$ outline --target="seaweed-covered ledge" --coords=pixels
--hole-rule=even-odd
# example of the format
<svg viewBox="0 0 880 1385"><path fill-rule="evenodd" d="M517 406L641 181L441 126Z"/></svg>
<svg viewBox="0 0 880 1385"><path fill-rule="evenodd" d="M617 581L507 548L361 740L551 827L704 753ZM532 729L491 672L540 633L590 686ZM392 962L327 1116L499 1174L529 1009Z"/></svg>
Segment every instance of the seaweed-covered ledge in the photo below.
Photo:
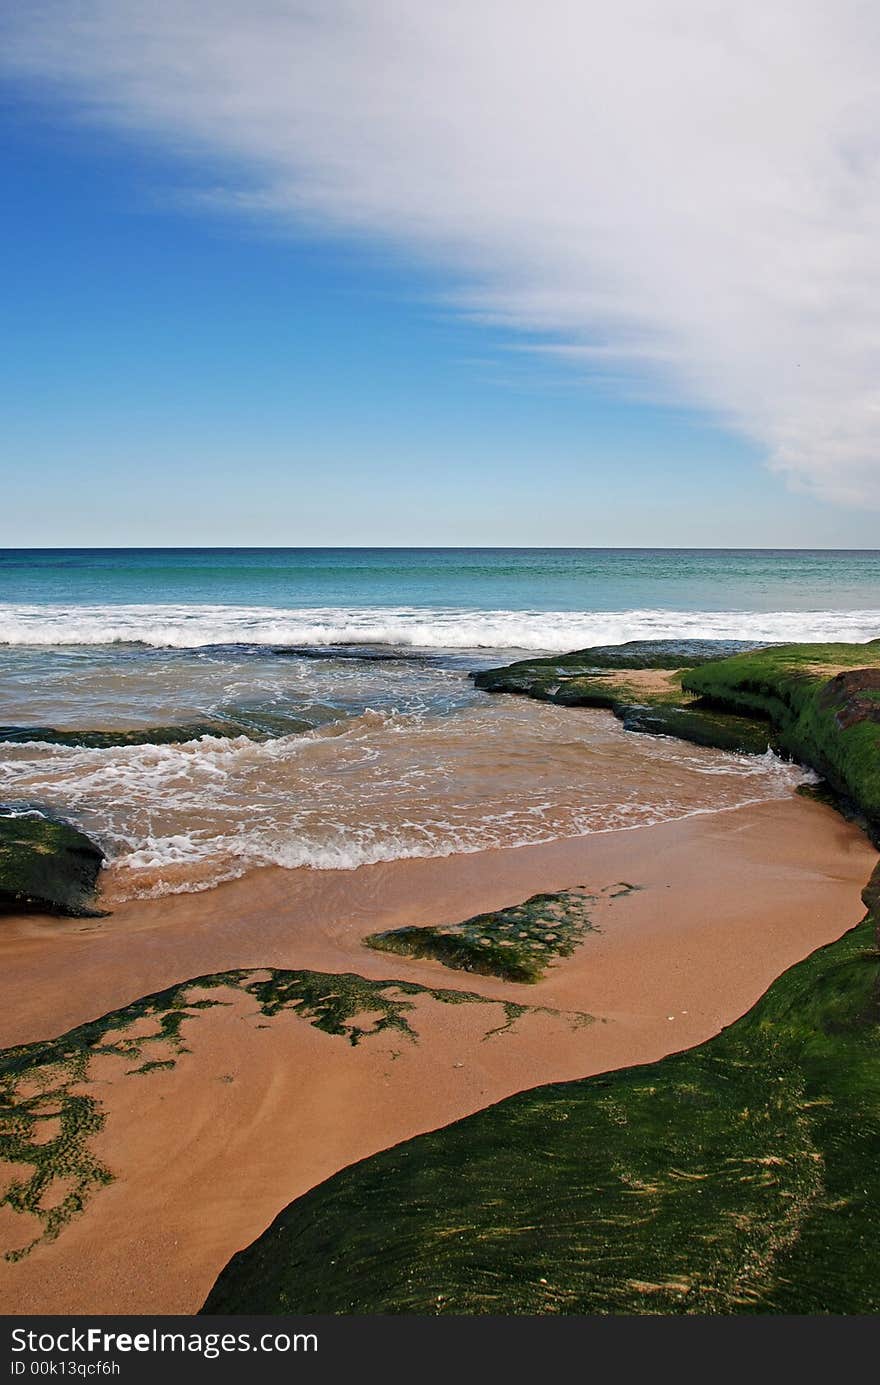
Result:
<svg viewBox="0 0 880 1385"><path fill-rule="evenodd" d="M699 698L702 706L769 718L781 751L811 766L827 780L835 792L854 805L864 816L874 839L880 841L880 639L864 644L838 643L785 645L737 655L721 662L689 670L682 678L683 689Z"/></svg>
<svg viewBox="0 0 880 1385"><path fill-rule="evenodd" d="M571 956L587 934L596 930L589 911L600 895L589 893L584 886L554 893L539 893L520 904L478 915L459 923L431 926L409 926L367 935L364 942L373 949L418 958L434 959L449 968L498 977L503 980L531 984L540 981L553 961ZM600 894L613 898L639 888L623 881Z"/></svg>
<svg viewBox="0 0 880 1385"><path fill-rule="evenodd" d="M54 727L23 724L0 724L0 743L17 744L40 744L89 749L111 749L145 745L181 745L206 737L221 739L244 737L258 741L310 731L318 721L332 719L330 709L314 708L312 718L305 719L274 708L231 708L210 720L153 726L104 729L98 728Z"/></svg>
<svg viewBox="0 0 880 1385"><path fill-rule="evenodd" d="M204 736L224 737L234 734L226 723L200 722L193 723L129 729L61 728L32 725L0 725L0 743L17 744L42 744L93 749L107 749L148 744L158 745L186 743Z"/></svg>
<svg viewBox="0 0 880 1385"><path fill-rule="evenodd" d="M483 670L473 675L476 687L491 693L513 693L564 706L595 707L611 710L628 730L672 735L690 742L736 752L764 753L774 740L768 717L710 707L683 687L684 674L752 646L733 641L680 640L645 640L614 646L593 647L564 655L520 661L501 668Z"/></svg>
<svg viewBox="0 0 880 1385"><path fill-rule="evenodd" d="M417 1137L344 1170L291 1204L253 1245L230 1260L203 1307L206 1313L675 1313L863 1314L880 1312L880 866L864 894L869 913L858 927L784 974L748 1014L708 1043L650 1065L528 1091L433 1133Z"/></svg>
<svg viewBox="0 0 880 1385"><path fill-rule="evenodd" d="M76 917L99 917L102 912L95 905L97 881L104 857L100 847L87 836L65 822L53 819L36 810L8 811L0 810L0 911L46 912Z"/></svg>
<svg viewBox="0 0 880 1385"><path fill-rule="evenodd" d="M660 733L725 750L764 752L768 746L817 770L838 797L858 811L875 841L880 841L880 639L863 643L790 644L730 652L730 646L713 642L648 641L581 651L551 659L529 660L475 674L476 685L490 692L516 693L563 705L610 708L628 730Z"/></svg>

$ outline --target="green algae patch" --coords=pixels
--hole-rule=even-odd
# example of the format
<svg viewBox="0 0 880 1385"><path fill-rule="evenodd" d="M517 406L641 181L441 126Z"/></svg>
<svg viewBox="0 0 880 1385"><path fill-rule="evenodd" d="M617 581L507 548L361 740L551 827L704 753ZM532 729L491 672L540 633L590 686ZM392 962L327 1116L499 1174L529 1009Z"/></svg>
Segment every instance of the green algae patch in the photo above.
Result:
<svg viewBox="0 0 880 1385"><path fill-rule="evenodd" d="M35 743L95 749L101 749L150 744L181 744L206 736L227 737L231 734L229 726L219 723L202 722L190 724L128 729L105 730L95 729L60 729L51 727L7 725L0 726L0 742L16 744Z"/></svg>
<svg viewBox="0 0 880 1385"><path fill-rule="evenodd" d="M565 677L593 674L605 670L616 672L631 670L675 670L685 667L695 667L755 647L745 642L690 639L667 639L663 640L635 640L616 645L595 646L569 653L522 660L500 668L483 670L473 675L476 686L492 690L501 682L514 683L517 679Z"/></svg>
<svg viewBox="0 0 880 1385"><path fill-rule="evenodd" d="M493 1000L472 992L436 989L397 980L373 981L354 974L252 969L217 973L188 980L82 1025L57 1038L0 1051L0 1173L13 1171L0 1196L0 1203L23 1215L23 1223L37 1233L4 1252L7 1261L18 1261L40 1243L54 1240L72 1219L83 1212L96 1191L113 1181L113 1172L95 1155L92 1140L105 1126L99 1083L89 1088L92 1062L112 1058L123 1060L120 1077L142 1077L171 1069L191 1051L184 1042L184 1026L196 1020L200 1013L231 1002L210 992L231 988L255 1001L255 1015L270 1020L288 1009L323 1032L344 1038L352 1045L390 1031L414 1043L418 1037L412 1014L422 996L448 1005L478 1005L501 1008L503 1022L487 1029L485 1039L508 1031L524 1015L534 1012L554 1014L576 1028L593 1022L591 1016Z"/></svg>
<svg viewBox="0 0 880 1385"><path fill-rule="evenodd" d="M615 711L625 730L674 737L694 744L740 754L764 754L775 747L775 737L767 722L762 719L710 709L691 703L685 706L673 705L622 705Z"/></svg>
<svg viewBox="0 0 880 1385"><path fill-rule="evenodd" d="M460 923L439 926L405 927L369 935L364 942L373 949L412 957L436 960L449 968L498 977L512 982L535 983L542 979L547 967L557 959L571 956L587 932L595 931L589 915L589 908L597 898L581 889L538 894L521 904L476 916Z"/></svg>
<svg viewBox="0 0 880 1385"><path fill-rule="evenodd" d="M102 914L94 905L97 882L104 857L99 847L86 835L66 823L52 819L35 812L0 813L0 911L35 911L79 917L96 917Z"/></svg>
<svg viewBox="0 0 880 1385"><path fill-rule="evenodd" d="M113 1180L110 1172L93 1153L90 1140L104 1127L104 1115L97 1097L82 1090L88 1080L90 1064L99 1054L143 1063L142 1072L157 1064L146 1057L157 1044L174 1056L158 1060L168 1067L182 1050L181 1026L190 1013L185 1002L186 987L179 987L145 999L75 1029L57 1039L14 1047L0 1053L0 1160L21 1169L0 1198L0 1204L36 1219L38 1233L28 1243L5 1252L6 1260L19 1260L39 1243L54 1240L73 1217L81 1213L96 1191ZM139 1020L153 1023L147 1034L125 1034Z"/></svg>
<svg viewBox="0 0 880 1385"><path fill-rule="evenodd" d="M0 743L20 744L35 743L87 749L108 749L145 745L180 745L206 737L223 739L243 737L259 741L308 731L321 722L333 719L331 709L314 708L312 718L306 719L271 709L234 708L219 713L214 720L146 727L105 729L91 728L64 728L30 725L0 725Z"/></svg>
<svg viewBox="0 0 880 1385"><path fill-rule="evenodd" d="M525 1092L431 1134L417 1137L344 1170L290 1205L253 1245L230 1260L204 1305L205 1313L415 1313L424 1314L663 1313L877 1313L880 1299L880 866L864 896L870 912L861 925L782 975L749 1013L709 1042L656 1063Z"/></svg>
<svg viewBox="0 0 880 1385"><path fill-rule="evenodd" d="M726 658L743 647L736 641L657 640L591 648L564 655L520 661L501 668L480 671L474 675L475 686L488 692L517 694L563 706L603 708L612 711L628 731L674 736L699 745L740 753L765 753L775 742L768 717L762 710L751 712L710 707L685 688L685 674Z"/></svg>
<svg viewBox="0 0 880 1385"><path fill-rule="evenodd" d="M417 984L395 980L373 981L355 974L273 971L269 979L247 981L242 988L254 997L262 1014L270 1018L289 1008L324 1032L345 1037L355 1047L363 1038L394 1030L414 1042L418 1037L410 1019L417 997L426 996L445 1004L492 1004L487 999L474 993L428 988ZM509 1023L527 1012L525 1006L508 1006L506 1016ZM371 1016L368 1026L362 1017Z"/></svg>
<svg viewBox="0 0 880 1385"><path fill-rule="evenodd" d="M701 704L728 712L764 715L772 723L781 750L818 771L838 795L850 801L865 817L876 840L880 834L880 699L880 640L864 644L810 644L782 646L741 654L719 663L691 670L682 677L683 688L699 697Z"/></svg>

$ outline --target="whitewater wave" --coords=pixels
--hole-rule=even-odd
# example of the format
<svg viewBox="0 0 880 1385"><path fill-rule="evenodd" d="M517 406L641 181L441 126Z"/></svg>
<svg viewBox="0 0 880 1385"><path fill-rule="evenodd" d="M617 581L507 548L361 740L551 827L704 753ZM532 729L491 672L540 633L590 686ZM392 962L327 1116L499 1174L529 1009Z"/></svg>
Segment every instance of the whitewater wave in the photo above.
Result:
<svg viewBox="0 0 880 1385"><path fill-rule="evenodd" d="M803 770L773 756L732 755L661 738L629 735L610 714L576 711L515 699L479 701L448 716L375 709L300 735L265 741L207 736L182 744L88 748L22 742L8 746L0 760L0 800L19 812L38 802L98 839L113 868L110 888L121 896L201 890L262 865L341 869L408 857L433 857L546 842L596 832L614 831L786 797L804 780Z"/></svg>
<svg viewBox="0 0 880 1385"><path fill-rule="evenodd" d="M98 606L30 605L0 602L0 644L15 646L94 646L131 643L160 648L188 649L220 645L243 645L284 647L387 646L417 650L501 650L556 653L593 645L617 644L636 639L692 638L773 642L831 640L862 641L880 637L880 609L755 612L742 610L703 611L652 609L597 611L482 610L474 608L372 607L279 608L238 606L157 604Z"/></svg>

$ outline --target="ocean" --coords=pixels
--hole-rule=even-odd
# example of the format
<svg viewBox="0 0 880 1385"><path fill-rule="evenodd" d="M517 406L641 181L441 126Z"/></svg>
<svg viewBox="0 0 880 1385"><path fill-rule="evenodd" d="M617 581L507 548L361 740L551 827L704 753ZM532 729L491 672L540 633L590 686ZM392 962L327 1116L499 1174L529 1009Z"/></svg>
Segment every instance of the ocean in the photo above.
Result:
<svg viewBox="0 0 880 1385"><path fill-rule="evenodd" d="M491 697L473 688L470 671L525 655L642 638L691 637L759 643L797 639L865 640L880 635L880 553L779 550L109 549L0 551L0 723L34 729L24 742L0 745L0 801L7 811L52 811L81 826L101 843L109 857L108 890L122 895L203 889L260 866L348 868L403 856L438 856L610 831L789 794L803 776L797 768L768 757L726 755L657 737L629 735L606 713ZM211 731L178 744L139 744L99 749L49 744L38 728L124 730L206 723Z"/></svg>
<svg viewBox="0 0 880 1385"><path fill-rule="evenodd" d="M12 644L99 644L122 640L183 648L215 643L292 644L390 644L417 648L563 650L583 645L695 632L706 637L772 640L869 637L880 630L880 551L574 549L110 549L0 551L0 641Z"/></svg>

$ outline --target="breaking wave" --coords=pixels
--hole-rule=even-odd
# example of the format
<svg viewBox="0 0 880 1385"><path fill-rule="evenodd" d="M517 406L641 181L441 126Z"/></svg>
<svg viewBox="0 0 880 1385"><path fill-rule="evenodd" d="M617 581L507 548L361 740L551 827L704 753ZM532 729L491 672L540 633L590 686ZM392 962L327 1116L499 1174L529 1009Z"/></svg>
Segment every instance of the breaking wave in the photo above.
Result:
<svg viewBox="0 0 880 1385"><path fill-rule="evenodd" d="M236 644L285 647L382 646L417 649L545 651L562 652L592 645L616 644L635 639L696 638L752 641L761 643L834 640L859 641L880 637L880 609L751 612L743 610L695 611L655 609L603 611L486 610L452 607L357 607L283 608L218 605L155 604L95 606L31 605L0 602L0 644L23 646L94 646L122 643L181 649Z"/></svg>

